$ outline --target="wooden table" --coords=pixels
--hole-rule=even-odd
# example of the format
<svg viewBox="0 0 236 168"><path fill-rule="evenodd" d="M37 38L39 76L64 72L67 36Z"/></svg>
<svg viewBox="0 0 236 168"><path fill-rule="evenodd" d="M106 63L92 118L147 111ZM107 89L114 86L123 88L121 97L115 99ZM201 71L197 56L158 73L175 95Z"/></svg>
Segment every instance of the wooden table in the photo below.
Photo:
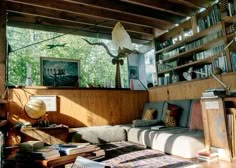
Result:
<svg viewBox="0 0 236 168"><path fill-rule="evenodd" d="M59 144L66 143L68 139L69 132L69 128L65 126L56 126L54 127L22 127L21 130L22 135L21 135L23 143L24 142L30 140L39 140L44 142L45 143L50 145L55 144Z"/></svg>
<svg viewBox="0 0 236 168"><path fill-rule="evenodd" d="M38 165L39 165L44 168L56 168L63 167L67 164L73 163L79 155L80 156L93 160L94 160L105 157L103 156L101 157L100 155L99 157L94 155L93 156L93 152L87 152L89 153L74 154L72 155L62 156L58 158L47 160L38 160L36 161Z"/></svg>
<svg viewBox="0 0 236 168"><path fill-rule="evenodd" d="M104 157L105 156L100 154L104 152L105 151L97 147L90 151L84 152L79 153L70 155L62 156L51 159L45 160L35 160L26 158L24 159L17 159L16 166L18 168L24 167L25 168L59 168L63 167L67 164L73 163L76 159L79 155L80 156L93 160L99 159Z"/></svg>

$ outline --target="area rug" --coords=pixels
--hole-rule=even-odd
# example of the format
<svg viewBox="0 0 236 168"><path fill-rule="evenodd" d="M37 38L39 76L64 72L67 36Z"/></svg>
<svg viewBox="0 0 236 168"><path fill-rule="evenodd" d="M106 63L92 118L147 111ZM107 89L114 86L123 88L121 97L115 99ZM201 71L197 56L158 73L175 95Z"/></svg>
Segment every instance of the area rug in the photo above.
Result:
<svg viewBox="0 0 236 168"><path fill-rule="evenodd" d="M101 144L101 148L105 149L106 153L106 158L100 161L107 166L109 166L113 168L177 168L184 167L193 168L198 167L197 165L192 162L182 159L177 158L170 155L168 155L159 151L150 149L147 149L142 146L127 142L115 142L117 143L113 143L102 145Z"/></svg>

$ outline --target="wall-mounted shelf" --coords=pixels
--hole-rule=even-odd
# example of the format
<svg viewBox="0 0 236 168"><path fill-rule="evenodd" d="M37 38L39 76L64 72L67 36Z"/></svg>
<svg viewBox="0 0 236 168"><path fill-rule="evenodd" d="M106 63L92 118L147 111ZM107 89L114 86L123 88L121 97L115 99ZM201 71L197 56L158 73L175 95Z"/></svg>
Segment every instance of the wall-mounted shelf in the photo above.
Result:
<svg viewBox="0 0 236 168"><path fill-rule="evenodd" d="M182 65L172 68L171 68L167 70L162 71L157 73L158 75L166 73L177 70L193 66L194 64L194 66L198 66L208 64L210 64L212 61L213 60L216 58L217 58L222 54L218 54L202 59L192 62Z"/></svg>
<svg viewBox="0 0 236 168"><path fill-rule="evenodd" d="M224 44L224 38L223 37L216 40L211 41L206 44L204 44L200 46L187 51L174 56L166 59L163 59L163 62L169 62L174 60L178 58L181 58L190 56L197 52L203 51L209 49L213 47L219 46Z"/></svg>
<svg viewBox="0 0 236 168"><path fill-rule="evenodd" d="M222 29L222 25L220 22L215 25L198 33L192 36L188 37L187 38L172 45L157 51L156 50L156 54L172 50L173 49L181 46L185 44L198 39L207 35L211 32L213 32L218 31Z"/></svg>
<svg viewBox="0 0 236 168"><path fill-rule="evenodd" d="M183 75L183 72L187 71L187 68L192 67L194 71L199 71L205 74L209 74L213 73L215 68L220 68L224 72L230 72L232 71L230 51L235 46L231 44L230 48L225 49L225 47L232 39L236 34L234 33L230 33L226 34L225 28L226 24L230 25L232 22L236 22L236 16L230 17L226 17L222 20L220 20L220 8L218 4L214 4L214 5L203 12L198 14L192 18L192 30L197 30L200 32L196 32L191 36L183 39L183 32L179 32L182 26L181 23L176 30L176 34L174 34L176 28L172 28L171 33L168 32L162 35L156 40L160 45L155 45L158 50L155 52L156 56L156 60L158 80L158 85L164 85L172 83L172 77L174 83L186 80ZM181 36L182 40L172 45L170 45L174 40L172 39ZM204 78L206 75L193 74L193 78ZM170 46L160 49L166 41L168 41ZM170 39L166 39L167 36Z"/></svg>

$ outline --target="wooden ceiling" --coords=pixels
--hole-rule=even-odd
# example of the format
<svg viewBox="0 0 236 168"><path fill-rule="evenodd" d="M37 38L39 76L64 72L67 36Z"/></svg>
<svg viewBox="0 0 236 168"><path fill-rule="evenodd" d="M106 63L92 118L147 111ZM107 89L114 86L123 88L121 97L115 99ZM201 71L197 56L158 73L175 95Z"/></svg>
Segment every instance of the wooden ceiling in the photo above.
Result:
<svg viewBox="0 0 236 168"><path fill-rule="evenodd" d="M112 30L116 22L120 21L131 37L131 38L137 42L144 43L153 39L153 32L160 34L174 27L178 23L182 22L189 16L191 16L198 12L200 8L206 8L214 0L5 0L8 14L8 25L12 26L29 28L75 34L103 38L110 38Z"/></svg>

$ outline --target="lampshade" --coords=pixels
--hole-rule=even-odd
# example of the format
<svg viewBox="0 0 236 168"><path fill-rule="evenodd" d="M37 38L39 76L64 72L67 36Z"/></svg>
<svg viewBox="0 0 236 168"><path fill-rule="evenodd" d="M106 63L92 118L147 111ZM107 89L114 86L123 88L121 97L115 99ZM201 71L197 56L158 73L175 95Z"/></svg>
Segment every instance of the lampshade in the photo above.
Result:
<svg viewBox="0 0 236 168"><path fill-rule="evenodd" d="M192 78L191 73L187 72L183 72L183 77L187 80L189 81L193 79Z"/></svg>
<svg viewBox="0 0 236 168"><path fill-rule="evenodd" d="M36 99L32 99L30 100L29 100L25 106L25 108L24 108L27 115L29 117L32 119L36 119L36 120L42 117L46 112L46 105L42 100Z"/></svg>
<svg viewBox="0 0 236 168"><path fill-rule="evenodd" d="M112 41L114 45L116 48L117 49L122 48L120 49L126 48L130 50L133 50L134 48L132 44L131 39L129 35L120 22L117 22L114 28L113 27L112 36Z"/></svg>

